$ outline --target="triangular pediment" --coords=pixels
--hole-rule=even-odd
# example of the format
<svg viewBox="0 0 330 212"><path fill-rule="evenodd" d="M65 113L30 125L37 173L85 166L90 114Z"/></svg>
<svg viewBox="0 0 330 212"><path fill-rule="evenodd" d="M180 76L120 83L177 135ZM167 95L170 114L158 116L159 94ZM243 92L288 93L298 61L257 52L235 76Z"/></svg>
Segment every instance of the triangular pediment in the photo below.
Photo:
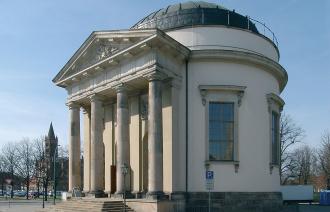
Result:
<svg viewBox="0 0 330 212"><path fill-rule="evenodd" d="M141 41L155 34L157 32L154 30L125 30L120 31L113 31L93 32L67 63L52 81L56 82L60 81L74 75L103 60Z"/></svg>

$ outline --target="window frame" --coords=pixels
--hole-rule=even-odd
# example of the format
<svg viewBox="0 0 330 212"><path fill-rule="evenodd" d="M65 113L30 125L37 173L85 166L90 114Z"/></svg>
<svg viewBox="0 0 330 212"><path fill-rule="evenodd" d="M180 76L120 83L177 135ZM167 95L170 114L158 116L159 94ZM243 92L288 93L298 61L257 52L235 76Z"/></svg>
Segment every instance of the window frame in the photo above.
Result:
<svg viewBox="0 0 330 212"><path fill-rule="evenodd" d="M237 172L239 165L239 138L238 134L239 130L239 108L241 105L244 94L245 86L223 85L200 85L199 87L202 99L202 103L205 107L205 150L205 165L207 166L211 163L229 163L234 164L235 168L235 172ZM209 155L209 108L210 102L229 103L234 103L234 128L233 155L232 160L210 160Z"/></svg>
<svg viewBox="0 0 330 212"><path fill-rule="evenodd" d="M270 173L271 175L274 167L280 168L281 164L280 151L281 151L280 130L280 123L281 113L285 104L284 100L276 94L272 93L270 93L266 95L268 105L269 119L269 159L270 169ZM273 136L272 132L273 124L272 117L273 119L273 113L277 114L277 130L278 134L277 141L278 142L277 157L278 161L276 162L273 161Z"/></svg>
<svg viewBox="0 0 330 212"><path fill-rule="evenodd" d="M280 123L280 114L276 111L272 110L271 113L271 150L271 164L275 166L279 166L280 162L280 131L279 127ZM274 149L273 149L276 144L276 161L274 161ZM273 137L275 133L277 134L276 139L276 143L274 146L273 139L274 141ZM273 120L274 114L276 117L276 122L274 123ZM276 132L275 130L274 128L276 128ZM272 124L276 124L274 125Z"/></svg>

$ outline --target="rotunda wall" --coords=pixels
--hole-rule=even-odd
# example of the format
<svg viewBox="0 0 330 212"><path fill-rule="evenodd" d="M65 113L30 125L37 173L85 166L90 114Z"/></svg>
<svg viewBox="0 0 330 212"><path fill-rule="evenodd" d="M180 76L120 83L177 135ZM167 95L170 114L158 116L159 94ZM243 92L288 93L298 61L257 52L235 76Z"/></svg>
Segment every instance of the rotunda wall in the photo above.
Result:
<svg viewBox="0 0 330 212"><path fill-rule="evenodd" d="M207 135L207 124L208 120L207 105L203 106L201 95L199 89L199 85L227 85L246 86L245 92L241 104L238 108L238 153L239 167L236 174L233 162L210 162L210 170L215 171L215 191L224 192L271 192L280 190L279 170L276 166L270 175L270 115L268 109L266 94L271 93L279 94L279 84L275 77L261 68L252 65L229 62L224 62L212 60L192 60L189 64L189 136L189 191L206 191L205 186L205 161L208 160L207 151L208 146ZM222 94L220 90L211 95L213 95ZM221 101L220 96L217 100Z"/></svg>
<svg viewBox="0 0 330 212"><path fill-rule="evenodd" d="M279 58L279 54L273 42L267 38L262 35L257 34L243 29L235 28L231 28L223 26L198 26L190 28L184 28L171 31L167 31L167 34L192 50L211 49L233 50L240 51L250 52L259 54L278 62Z"/></svg>

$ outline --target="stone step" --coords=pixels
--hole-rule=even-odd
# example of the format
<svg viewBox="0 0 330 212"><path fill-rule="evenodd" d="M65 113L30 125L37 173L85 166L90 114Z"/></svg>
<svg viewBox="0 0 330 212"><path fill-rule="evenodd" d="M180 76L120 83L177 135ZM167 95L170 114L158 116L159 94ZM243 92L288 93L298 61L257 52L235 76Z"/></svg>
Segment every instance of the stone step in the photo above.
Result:
<svg viewBox="0 0 330 212"><path fill-rule="evenodd" d="M80 209L82 210L72 209L56 209L54 210L50 210L47 212L76 212L74 211L81 212L86 212L86 210ZM120 209L111 209L109 210L101 210L103 211L97 210L90 210L87 212L121 212L124 210ZM130 209L125 211L129 212L134 212L134 210Z"/></svg>
<svg viewBox="0 0 330 212"><path fill-rule="evenodd" d="M73 202L71 203L65 203L67 204L74 205L72 204L87 205L102 205L100 206L105 205L121 205L124 203L120 202L102 203L91 203L77 202Z"/></svg>
<svg viewBox="0 0 330 212"><path fill-rule="evenodd" d="M50 208L48 209L63 210L81 210L86 211L86 208L79 208L75 207L69 208L60 208L54 207L56 208ZM101 211L116 210L123 210L123 208L104 208L102 209L88 209L88 211ZM126 206L126 210L132 210L131 208L127 207Z"/></svg>
<svg viewBox="0 0 330 212"><path fill-rule="evenodd" d="M41 212L71 212L75 211L80 212L119 212L123 211L123 207L124 205L122 201L119 201L115 200L111 201L105 200L106 201L98 200L71 200L63 202L57 204L57 205L46 208L42 210L38 210ZM134 210L130 208L126 205L125 208L127 212L134 212Z"/></svg>
<svg viewBox="0 0 330 212"><path fill-rule="evenodd" d="M95 209L110 208L123 208L123 205L115 205L99 206L91 205L87 206L79 205L58 205L57 208L83 208Z"/></svg>
<svg viewBox="0 0 330 212"><path fill-rule="evenodd" d="M108 206L114 206L123 205L123 203L118 203L102 204L94 204L92 203L88 204L82 203L67 203L65 204L59 204L62 205L73 205L88 206L97 206L101 207Z"/></svg>
<svg viewBox="0 0 330 212"><path fill-rule="evenodd" d="M75 208L80 209L78 208L91 209L123 209L123 206L119 206L107 207L91 207L85 208L87 207L73 206L64 206L63 205L55 207L59 209L71 208ZM127 209L130 209L128 208L130 207L126 206Z"/></svg>
<svg viewBox="0 0 330 212"><path fill-rule="evenodd" d="M54 209L50 209L46 211L74 211L87 212L85 211L92 212L108 212L123 211L123 208L111 208L107 209L93 210L87 210L83 208L52 208ZM129 212L134 212L134 210L129 208L126 208L126 211Z"/></svg>
<svg viewBox="0 0 330 212"><path fill-rule="evenodd" d="M122 206L123 204L123 203L107 204L87 204L77 203L74 203L70 204L59 204L62 205L67 205L69 206L76 205L89 207L90 206L104 207L113 206Z"/></svg>

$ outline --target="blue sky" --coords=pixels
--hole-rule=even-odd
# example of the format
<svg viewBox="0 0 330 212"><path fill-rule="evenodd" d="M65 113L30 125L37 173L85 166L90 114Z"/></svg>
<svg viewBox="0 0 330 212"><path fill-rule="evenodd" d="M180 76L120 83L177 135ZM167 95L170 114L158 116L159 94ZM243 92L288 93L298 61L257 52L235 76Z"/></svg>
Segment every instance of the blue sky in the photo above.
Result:
<svg viewBox="0 0 330 212"><path fill-rule="evenodd" d="M90 34L92 31L118 29L126 29L145 16L155 10L180 1L165 1L145 0L133 1L123 0L119 1L107 0L31 0L27 1L9 0L0 0L0 145L12 141L16 141L24 137L36 138L46 134L52 120L55 131L63 145L67 142L68 111L65 105L66 95L65 90L55 86L51 80ZM248 1L238 0L211 1L219 3L226 7L244 15L248 15L264 22L274 31L278 39L281 56L280 62L285 68L289 75L289 82L282 96L286 102L285 111L292 116L295 121L306 130L305 142L312 146L318 146L321 134L330 127L330 32L330 2L326 0L313 1L301 0L252 0Z"/></svg>

